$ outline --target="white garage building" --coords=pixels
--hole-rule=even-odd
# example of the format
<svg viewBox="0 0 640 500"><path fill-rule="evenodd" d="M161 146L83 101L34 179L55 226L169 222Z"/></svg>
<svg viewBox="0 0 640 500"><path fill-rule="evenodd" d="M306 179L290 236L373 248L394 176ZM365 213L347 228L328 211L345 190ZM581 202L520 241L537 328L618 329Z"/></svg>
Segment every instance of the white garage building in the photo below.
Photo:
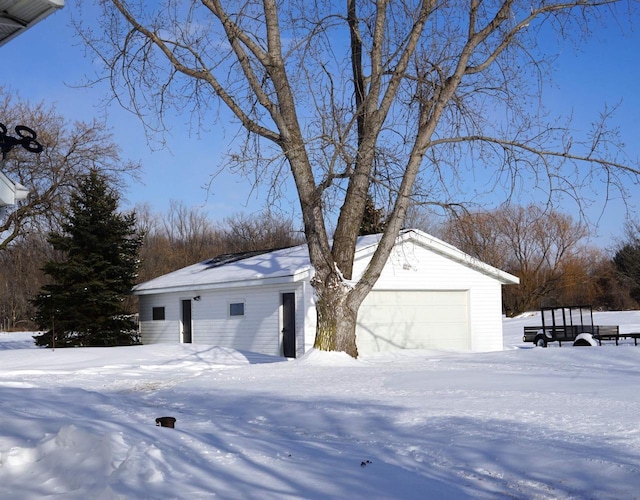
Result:
<svg viewBox="0 0 640 500"><path fill-rule="evenodd" d="M313 290L310 283L313 273L306 245L268 252L225 255L184 268L136 286L133 293L139 296L140 329L143 343L177 342L209 344L273 355L300 356L314 345L316 316ZM475 259L443 241L417 230L407 230L402 232L378 282L361 307L358 317L357 343L360 354L399 349L430 349L464 351L489 351L503 349L501 294L501 285L518 284L518 278ZM359 238L354 266L354 279L363 272L379 241L379 234Z"/></svg>

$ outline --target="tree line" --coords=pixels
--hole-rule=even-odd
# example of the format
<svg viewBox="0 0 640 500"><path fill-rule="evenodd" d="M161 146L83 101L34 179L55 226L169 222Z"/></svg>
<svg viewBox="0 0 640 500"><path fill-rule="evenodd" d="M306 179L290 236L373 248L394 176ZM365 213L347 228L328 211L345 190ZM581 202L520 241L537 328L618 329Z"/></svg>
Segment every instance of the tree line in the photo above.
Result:
<svg viewBox="0 0 640 500"><path fill-rule="evenodd" d="M303 243L304 239L302 231L296 227L293 219L267 211L252 214L238 213L216 222L212 221L204 209L199 207L188 207L182 201L171 201L168 210L163 214L154 212L147 204L136 206L136 212L139 232L143 235L139 281L145 281L174 270L222 254L287 247Z"/></svg>
<svg viewBox="0 0 640 500"><path fill-rule="evenodd" d="M503 304L505 315L515 315L544 306L576 304L590 304L597 308L619 310L640 308L640 223L627 223L624 237L609 251L588 245L590 232L587 226L572 219L569 215L532 205L504 207L490 211L468 212L454 216L431 232L476 258L519 277L520 285L503 287ZM173 201L165 213L154 212L148 204L137 206L130 216L135 216L135 232L140 238L138 274L131 283L142 282L191 264L222 254L283 247L304 243L304 238L292 219L265 212L258 214L237 214L217 222L211 220L203 208L186 206L183 202ZM0 326L5 330L35 328L36 307L34 301L51 280L44 272L49 262L59 262L63 257L59 247L53 246L48 233L32 232L17 239L0 252L0 265L4 272L0 276ZM136 313L136 304L130 296L125 305L127 313ZM381 210L376 210L372 228L382 224Z"/></svg>
<svg viewBox="0 0 640 500"><path fill-rule="evenodd" d="M304 239L300 231L296 229L293 220L266 212L255 214L237 214L214 223L201 207L188 207L182 202L173 201L165 213L153 212L149 205L138 205L131 213L135 218L135 231L141 238L138 273L133 283L142 282L180 268L221 254L292 246L302 243ZM0 330L27 330L37 328L34 320L36 313L34 302L40 290L52 280L43 270L48 262L60 262L64 256L49 241L51 232L30 232L15 240L0 252L0 267L3 271L0 275ZM129 313L136 313L136 303L132 297L127 300L126 308Z"/></svg>
<svg viewBox="0 0 640 500"><path fill-rule="evenodd" d="M590 227L548 206L520 206L511 204L489 211L455 211L451 204L445 224L433 225L427 211L415 204L405 214L405 226L422 228L481 260L520 277L521 285L503 287L504 313L513 315L542 306L580 303L608 309L631 309L640 307L640 223L628 222L623 239L608 251L589 245ZM7 176L29 188L29 197L0 215L0 329L33 329L37 325L35 304L39 291L49 286L51 277L43 271L49 262L62 262L65 257L63 248L52 245L51 237L62 228L81 178L98 171L111 191L117 191L137 176L140 165L122 159L103 122L71 123L58 114L53 106L33 105L0 88L0 114L7 123L40 124L38 140L45 146L42 153L33 155L19 149L13 150L2 167ZM139 264L134 282L141 282L196 262L222 254L288 246L306 242L301 222L268 211L257 214L237 214L220 221L212 221L203 208L189 207L179 201L172 201L166 213L155 213L148 204L137 205L131 215L135 221L135 234L140 235ZM374 195L367 193L358 230L359 234L384 232L393 214L376 206ZM133 298L125 302L125 312L136 312Z"/></svg>
<svg viewBox="0 0 640 500"><path fill-rule="evenodd" d="M607 251L589 244L590 232L588 225L576 221L569 215L537 205L523 206L507 206L490 211L468 212L451 218L444 226L442 237L467 253L485 262L519 277L520 285L503 287L503 308L506 315L515 315L545 306L574 305L582 304L604 309L621 310L638 308L640 303L640 224L631 222L626 223L623 239Z"/></svg>

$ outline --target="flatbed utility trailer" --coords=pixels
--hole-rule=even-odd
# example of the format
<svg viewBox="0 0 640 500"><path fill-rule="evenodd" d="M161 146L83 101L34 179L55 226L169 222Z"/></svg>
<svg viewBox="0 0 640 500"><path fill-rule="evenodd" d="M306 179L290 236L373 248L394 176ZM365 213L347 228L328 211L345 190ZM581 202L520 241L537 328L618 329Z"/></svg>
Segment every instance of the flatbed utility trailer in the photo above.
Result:
<svg viewBox="0 0 640 500"><path fill-rule="evenodd" d="M615 340L617 346L620 338L633 338L636 346L640 333L620 334L618 325L593 325L593 319L592 306L564 306L562 307L546 307L541 309L542 326L525 326L523 341L533 343L538 346L545 347L552 342L558 342L559 347L564 342L571 342L577 345L592 345L590 341L592 339L602 345L602 340Z"/></svg>

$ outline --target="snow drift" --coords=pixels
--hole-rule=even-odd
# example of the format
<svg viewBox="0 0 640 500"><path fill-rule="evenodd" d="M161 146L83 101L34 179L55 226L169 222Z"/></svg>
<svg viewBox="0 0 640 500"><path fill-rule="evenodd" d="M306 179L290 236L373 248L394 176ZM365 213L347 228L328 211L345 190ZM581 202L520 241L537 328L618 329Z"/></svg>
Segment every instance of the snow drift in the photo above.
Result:
<svg viewBox="0 0 640 500"><path fill-rule="evenodd" d="M588 349L566 346L543 349L521 344L522 324L535 324L536 317L505 320L505 351L478 354L408 351L353 359L315 351L296 361L200 345L162 345L119 348L50 350L33 348L28 334L0 334L0 497L13 499L60 498L70 499L169 498L474 498L632 498L640 489L640 429L636 426L640 408L640 346L608 344ZM619 313L595 320L640 332L640 312ZM176 429L155 426L156 417L175 416Z"/></svg>

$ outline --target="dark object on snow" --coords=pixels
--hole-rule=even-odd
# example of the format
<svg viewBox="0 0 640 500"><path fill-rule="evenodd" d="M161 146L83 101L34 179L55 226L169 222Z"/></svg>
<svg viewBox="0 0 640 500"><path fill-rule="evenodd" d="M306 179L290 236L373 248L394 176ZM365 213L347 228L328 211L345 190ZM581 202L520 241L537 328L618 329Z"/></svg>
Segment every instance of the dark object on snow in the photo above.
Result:
<svg viewBox="0 0 640 500"><path fill-rule="evenodd" d="M156 426L166 427L173 428L175 427L176 418L172 417L164 416L166 417L162 417L156 418Z"/></svg>
<svg viewBox="0 0 640 500"><path fill-rule="evenodd" d="M368 466L366 465L373 463L369 460L366 460L361 462L361 467L363 467Z"/></svg>

